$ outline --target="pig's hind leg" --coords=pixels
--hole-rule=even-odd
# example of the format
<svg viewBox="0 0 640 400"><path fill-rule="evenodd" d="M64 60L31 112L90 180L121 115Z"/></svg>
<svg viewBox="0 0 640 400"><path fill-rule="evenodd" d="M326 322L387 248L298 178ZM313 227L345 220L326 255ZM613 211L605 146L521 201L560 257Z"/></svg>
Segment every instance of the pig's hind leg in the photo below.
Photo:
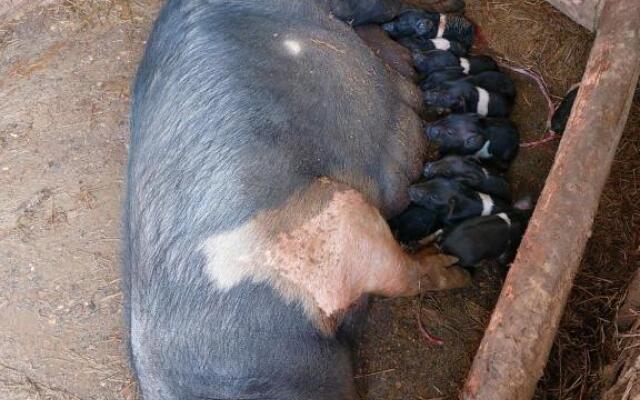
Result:
<svg viewBox="0 0 640 400"><path fill-rule="evenodd" d="M410 254L403 250L392 234L385 220L377 208L370 204L361 193L329 179L323 178L298 201L293 202L283 215L298 215L303 222L284 236L279 235L285 241L276 243L274 250L277 262L274 266L290 282L311 296L312 303L318 306L325 317L333 317L351 308L358 299L367 294L376 294L390 297L415 296L422 290L441 290L467 286L470 281L468 273L459 267L453 266L455 258L426 249ZM306 210L300 209L301 203ZM324 199L318 204L318 198Z"/></svg>
<svg viewBox="0 0 640 400"><path fill-rule="evenodd" d="M285 207L263 221L255 223L277 230L268 235L273 243L265 243L267 251L257 259L266 261L266 266L275 273L273 284L285 291L285 297L297 297L321 330L330 332L365 294L374 294L391 297L414 296L423 290L441 290L467 286L470 281L469 273L454 265L456 258L428 250L422 250L414 254L406 253L395 239L381 213L356 190L327 178L321 178L304 191L290 200Z"/></svg>
<svg viewBox="0 0 640 400"><path fill-rule="evenodd" d="M470 283L469 274L463 269L453 265L457 259L437 252L432 248L424 248L413 254L405 252L393 236L387 223L377 209L364 202L355 201L344 216L350 223L344 228L349 230L349 245L341 250L345 253L340 258L348 261L347 272L354 281L353 285L363 292L391 297L400 297L415 296L422 290L442 290L463 287Z"/></svg>

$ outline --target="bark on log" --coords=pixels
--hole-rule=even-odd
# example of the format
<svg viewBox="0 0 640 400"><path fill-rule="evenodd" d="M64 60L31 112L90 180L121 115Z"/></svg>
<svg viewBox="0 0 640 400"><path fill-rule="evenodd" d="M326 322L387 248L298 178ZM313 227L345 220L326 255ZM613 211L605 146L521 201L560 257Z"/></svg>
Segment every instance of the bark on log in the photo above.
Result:
<svg viewBox="0 0 640 400"><path fill-rule="evenodd" d="M593 32L598 25L598 20L602 7L606 0L545 0L574 21Z"/></svg>
<svg viewBox="0 0 640 400"><path fill-rule="evenodd" d="M461 395L462 399L522 400L531 398L544 367L591 229L601 193L626 121L640 69L640 7L636 0L608 0L603 8L596 39L593 46L578 96L551 171L514 263L509 271L500 297L482 341Z"/></svg>

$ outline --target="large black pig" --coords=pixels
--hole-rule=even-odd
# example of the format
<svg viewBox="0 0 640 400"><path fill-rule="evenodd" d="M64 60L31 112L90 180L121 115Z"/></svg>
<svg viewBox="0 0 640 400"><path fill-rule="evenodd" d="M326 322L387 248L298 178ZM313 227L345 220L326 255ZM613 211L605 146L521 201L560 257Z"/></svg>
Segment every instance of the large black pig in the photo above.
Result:
<svg viewBox="0 0 640 400"><path fill-rule="evenodd" d="M127 193L124 207L123 268L124 310L131 364L144 399L356 399L348 344L367 295L412 296L422 289L444 289L468 284L469 276L459 267L449 267L455 259L428 250L407 254L394 239L385 221L408 207L408 184L420 175L426 145L415 109L420 105L419 91L378 59L348 25L391 19L399 10L394 0L297 0L168 0L155 24L135 81L132 104Z"/></svg>

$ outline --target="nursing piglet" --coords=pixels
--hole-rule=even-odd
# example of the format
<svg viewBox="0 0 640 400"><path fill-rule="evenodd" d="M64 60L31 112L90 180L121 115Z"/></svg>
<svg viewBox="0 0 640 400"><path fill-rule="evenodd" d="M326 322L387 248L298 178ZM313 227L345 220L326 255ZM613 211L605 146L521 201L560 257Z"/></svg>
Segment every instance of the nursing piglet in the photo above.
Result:
<svg viewBox="0 0 640 400"><path fill-rule="evenodd" d="M420 206L436 212L441 223L446 224L453 224L475 216L484 216L489 215L507 210L509 206L508 202L496 197L475 190L458 181L441 178L436 178L427 181L412 185L409 189L409 194L411 201Z"/></svg>
<svg viewBox="0 0 640 400"><path fill-rule="evenodd" d="M437 161L431 162L426 164L424 169L423 176L428 179L432 179L438 177L455 180L475 190L509 202L511 201L511 197L509 185L504 176L497 174L480 164L477 159L470 156L449 155Z"/></svg>
<svg viewBox="0 0 640 400"><path fill-rule="evenodd" d="M500 263L504 265L508 264L513 258L526 228L531 212L528 208L520 209L515 208L489 216L480 216L466 220L457 225L445 228L438 239L439 246L445 253L453 255L459 258L459 265L466 267L473 267L483 260L497 258Z"/></svg>
<svg viewBox="0 0 640 400"><path fill-rule="evenodd" d="M515 126L508 119L494 118L483 118L477 114L452 114L446 117L429 124L425 128L425 134L431 140L436 142L439 146L440 153L444 155L448 154L471 155L481 160L489 161L500 169L506 169L517 154L519 147L519 133Z"/></svg>

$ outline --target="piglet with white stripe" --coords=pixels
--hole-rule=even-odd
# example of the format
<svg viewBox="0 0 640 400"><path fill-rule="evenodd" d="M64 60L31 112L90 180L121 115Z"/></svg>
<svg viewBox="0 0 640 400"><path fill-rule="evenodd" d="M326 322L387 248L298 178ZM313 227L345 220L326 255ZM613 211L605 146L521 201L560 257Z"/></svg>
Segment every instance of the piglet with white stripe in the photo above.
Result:
<svg viewBox="0 0 640 400"><path fill-rule="evenodd" d="M503 175L495 173L484 167L472 156L465 156L451 155L434 162L427 163L424 169L423 176L428 179L438 178L437 177L456 180L477 191L482 192L509 202L511 201L511 196L508 182Z"/></svg>
<svg viewBox="0 0 640 400"><path fill-rule="evenodd" d="M459 42L442 38L429 39L417 36L398 39L398 42L409 49L414 52L426 52L434 50L445 50L450 52L456 56L461 57L466 56L468 52L468 48Z"/></svg>
<svg viewBox="0 0 640 400"><path fill-rule="evenodd" d="M467 80L457 80L459 81L445 82L434 88L423 93L423 98L426 105L441 110L447 110L454 113L476 113L484 117L508 117L513 107L513 100L502 94L490 91Z"/></svg>
<svg viewBox="0 0 640 400"><path fill-rule="evenodd" d="M491 57L482 55L463 57L458 57L449 51L439 50L434 50L426 52L418 52L413 54L415 68L420 72L426 75L448 68L460 68L465 75L474 75L488 71L495 71L499 68L496 63Z"/></svg>
<svg viewBox="0 0 640 400"><path fill-rule="evenodd" d="M519 245L531 214L530 205L526 204L516 204L514 209L488 216L481 216L469 219L455 226L445 228L438 237L439 246L443 252L458 257L460 266L467 267L474 267L483 260L492 259L497 259L499 263L506 265L512 260Z"/></svg>
<svg viewBox="0 0 640 400"><path fill-rule="evenodd" d="M404 212L388 221L389 226L397 239L402 243L410 243L415 242L431 234L440 226L438 222L438 214L432 210L413 204L411 204Z"/></svg>
<svg viewBox="0 0 640 400"><path fill-rule="evenodd" d="M411 9L403 11L394 21L383 24L382 27L392 38L399 38L408 37L416 35L425 35L432 31L436 32L438 28L438 21L432 21L427 12L419 9Z"/></svg>
<svg viewBox="0 0 640 400"><path fill-rule="evenodd" d="M461 57L458 62L466 74L475 75L487 71L497 71L498 67L497 63L489 56L483 55L475 55L477 56Z"/></svg>
<svg viewBox="0 0 640 400"><path fill-rule="evenodd" d="M500 72L496 71L485 71L481 72L476 75L468 75L462 67L451 66L434 71L426 75L428 76L420 82L420 86L423 91L437 90L440 85L446 82L464 80L486 90L491 93L497 93L507 98L510 102L514 101L516 93L515 86L511 78ZM452 57L457 58L447 51ZM459 60L466 60L463 57ZM414 60L416 59L414 53Z"/></svg>
<svg viewBox="0 0 640 400"><path fill-rule="evenodd" d="M428 76L432 73L448 68L457 67L461 68L459 58L449 51L436 49L424 52L415 52L412 54L415 68L420 72Z"/></svg>
<svg viewBox="0 0 640 400"><path fill-rule="evenodd" d="M478 216L485 216L509 210L509 203L499 198L474 190L458 181L441 178L436 178L431 180L412 185L409 189L409 195L412 202L420 206L437 213L440 222L446 225L458 223L466 219Z"/></svg>
<svg viewBox="0 0 640 400"><path fill-rule="evenodd" d="M515 101L516 93L516 88L512 79L507 75L499 71L485 71L468 77L465 80L492 93L497 93L506 97L511 102Z"/></svg>
<svg viewBox="0 0 640 400"><path fill-rule="evenodd" d="M428 38L442 38L456 41L469 48L473 45L474 37L474 26L470 21L463 17L455 15L450 15L438 13L427 13L426 17L431 24L423 24L431 29L420 32L415 32L416 35Z"/></svg>
<svg viewBox="0 0 640 400"><path fill-rule="evenodd" d="M433 72L424 79L419 83L420 87L423 92L435 89L439 86L445 82L459 80L466 77L461 67L452 67Z"/></svg>
<svg viewBox="0 0 640 400"><path fill-rule="evenodd" d="M507 119L495 118L482 118L477 114L452 114L425 126L425 133L428 138L439 145L439 150L442 155L450 154L471 155L478 159L490 162L497 167L504 170L515 157L519 147L519 133L515 126Z"/></svg>
<svg viewBox="0 0 640 400"><path fill-rule="evenodd" d="M474 26L470 21L463 17L455 15L450 15L438 13L431 13L420 10L411 9L404 12L394 21L384 24L383 27L392 37L397 38L416 36L422 37L428 39L439 38L443 38L457 41L467 47L471 47L474 40Z"/></svg>

